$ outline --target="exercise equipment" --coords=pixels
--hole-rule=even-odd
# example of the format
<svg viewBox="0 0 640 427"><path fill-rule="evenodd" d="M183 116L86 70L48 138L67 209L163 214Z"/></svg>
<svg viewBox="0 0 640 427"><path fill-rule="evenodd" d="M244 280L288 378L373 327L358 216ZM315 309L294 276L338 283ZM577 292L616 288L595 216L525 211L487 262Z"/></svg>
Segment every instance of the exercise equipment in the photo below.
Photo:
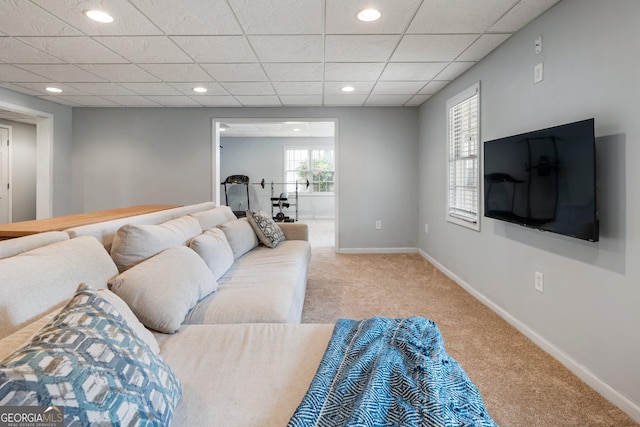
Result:
<svg viewBox="0 0 640 427"><path fill-rule="evenodd" d="M300 183L299 181L291 182L270 182L271 195L270 199L271 203L271 215L275 222L294 222L298 220L298 207L299 185L305 185L305 189L311 185L308 179L304 182ZM293 202L290 201L290 197L288 192L282 192L275 198L275 185L290 185L295 183L295 189L293 197ZM292 207L295 207L295 218L291 218L285 214L284 209ZM252 183L255 185L259 185L264 189L266 185L264 178L258 183ZM278 208L278 212L274 214L274 208Z"/></svg>
<svg viewBox="0 0 640 427"><path fill-rule="evenodd" d="M225 203L229 206L227 186L236 185L244 185L246 188L247 205L247 209L250 209L249 186L250 180L248 176L244 175L229 175L221 185L224 185L225 197ZM246 210L242 210L238 211L232 211L238 218L246 216Z"/></svg>

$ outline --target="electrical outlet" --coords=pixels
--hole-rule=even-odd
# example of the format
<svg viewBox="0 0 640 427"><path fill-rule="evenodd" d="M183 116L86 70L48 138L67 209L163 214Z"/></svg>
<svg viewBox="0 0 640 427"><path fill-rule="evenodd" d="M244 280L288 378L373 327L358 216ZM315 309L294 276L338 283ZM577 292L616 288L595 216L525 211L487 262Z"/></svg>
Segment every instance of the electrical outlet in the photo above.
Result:
<svg viewBox="0 0 640 427"><path fill-rule="evenodd" d="M377 220L375 225L376 229L377 230L381 230L382 228L382 222L381 220Z"/></svg>
<svg viewBox="0 0 640 427"><path fill-rule="evenodd" d="M534 70L534 83L538 83L542 81L543 79L543 64L542 62L535 65Z"/></svg>
<svg viewBox="0 0 640 427"><path fill-rule="evenodd" d="M425 224L424 227L424 233L427 234L428 234L429 230L428 229L428 224Z"/></svg>
<svg viewBox="0 0 640 427"><path fill-rule="evenodd" d="M545 292L544 291L544 275L540 272L535 272L534 286L537 291L541 293Z"/></svg>

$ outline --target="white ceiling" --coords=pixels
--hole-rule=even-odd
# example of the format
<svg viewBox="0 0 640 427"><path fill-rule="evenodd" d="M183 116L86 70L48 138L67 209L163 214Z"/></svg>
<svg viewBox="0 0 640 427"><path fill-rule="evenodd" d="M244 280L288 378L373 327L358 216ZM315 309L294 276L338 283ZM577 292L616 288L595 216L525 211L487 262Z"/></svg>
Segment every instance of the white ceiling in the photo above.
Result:
<svg viewBox="0 0 640 427"><path fill-rule="evenodd" d="M1 0L0 8L0 86L71 106L181 106L243 107L314 106L417 106L476 63L521 28L559 1L556 0L178 0ZM107 11L116 19L112 24L100 24L87 19L82 12L95 7ZM376 22L360 22L355 17L357 12L368 7L378 8L383 16ZM46 86L56 86L64 91L59 95L52 95L45 91ZM196 85L208 88L207 94L195 94L192 90ZM340 90L345 85L352 85L356 91L346 94Z"/></svg>
<svg viewBox="0 0 640 427"><path fill-rule="evenodd" d="M321 137L330 138L334 137L334 122L326 122L316 121L306 122L290 121L280 122L272 121L258 122L254 121L250 122L235 122L230 121L220 124L220 136L224 138L229 137Z"/></svg>

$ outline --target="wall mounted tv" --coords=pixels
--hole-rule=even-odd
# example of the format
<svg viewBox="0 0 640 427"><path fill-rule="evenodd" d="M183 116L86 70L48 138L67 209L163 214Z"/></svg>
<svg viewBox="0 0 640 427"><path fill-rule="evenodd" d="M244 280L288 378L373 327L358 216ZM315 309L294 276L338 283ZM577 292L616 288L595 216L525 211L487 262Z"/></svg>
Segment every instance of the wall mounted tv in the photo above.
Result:
<svg viewBox="0 0 640 427"><path fill-rule="evenodd" d="M484 216L593 242L599 241L599 229L596 190L596 168L594 118L484 142Z"/></svg>

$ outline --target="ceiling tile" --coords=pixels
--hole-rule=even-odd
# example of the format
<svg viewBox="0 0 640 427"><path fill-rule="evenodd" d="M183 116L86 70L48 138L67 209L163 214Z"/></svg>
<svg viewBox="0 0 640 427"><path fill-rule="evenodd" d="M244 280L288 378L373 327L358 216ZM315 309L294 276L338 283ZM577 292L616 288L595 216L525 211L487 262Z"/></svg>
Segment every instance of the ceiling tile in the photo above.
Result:
<svg viewBox="0 0 640 427"><path fill-rule="evenodd" d="M226 81L244 81L248 82L255 81L267 81L268 79L259 63L242 63L238 64L200 64L215 80L223 82Z"/></svg>
<svg viewBox="0 0 640 427"><path fill-rule="evenodd" d="M161 80L146 71L133 64L78 64L77 66L106 80L114 82L156 82Z"/></svg>
<svg viewBox="0 0 640 427"><path fill-rule="evenodd" d="M134 93L121 86L114 83L70 83L69 86L73 87L87 93L100 96L105 95L112 95L116 96L121 95L135 95Z"/></svg>
<svg viewBox="0 0 640 427"><path fill-rule="evenodd" d="M106 99L121 106L130 107L160 107L161 105L146 98L142 96L102 96L102 98Z"/></svg>
<svg viewBox="0 0 640 427"><path fill-rule="evenodd" d="M51 93L46 91L47 87L53 86L62 90L62 94L53 96L79 95L88 95L88 93L65 84L57 82L50 82L48 83L18 83L17 85L31 90L36 92L40 95L51 95Z"/></svg>
<svg viewBox="0 0 640 427"><path fill-rule="evenodd" d="M520 0L424 0L419 10L408 29L407 33L447 33L451 34L468 33L481 33L485 31L515 4Z"/></svg>
<svg viewBox="0 0 640 427"><path fill-rule="evenodd" d="M191 82L189 83L170 83L170 85L178 90L183 94L188 95L194 97L198 97L210 95L228 95L228 93L219 83L213 82ZM207 89L207 92L203 94L200 94L193 91L193 87L203 87Z"/></svg>
<svg viewBox="0 0 640 427"><path fill-rule="evenodd" d="M41 64L46 63L63 63L64 61L18 40L10 37L0 37L0 62L18 64L33 63L37 63Z"/></svg>
<svg viewBox="0 0 640 427"><path fill-rule="evenodd" d="M448 81L443 81L433 80L430 82L421 90L418 93L422 95L432 95L436 93L443 88L450 82Z"/></svg>
<svg viewBox="0 0 640 427"><path fill-rule="evenodd" d="M67 36L82 35L81 32L39 7L28 1L5 1L0 2L0 22L2 22L2 33L14 36ZM24 22L24 17L28 17L28 22Z"/></svg>
<svg viewBox="0 0 640 427"><path fill-rule="evenodd" d="M159 83L120 83L120 85L137 94L146 96L149 95L163 96L164 95L183 95L180 91L166 83L161 82Z"/></svg>
<svg viewBox="0 0 640 427"><path fill-rule="evenodd" d="M22 37L20 40L42 50L71 63L122 63L127 62L125 59L88 37Z"/></svg>
<svg viewBox="0 0 640 427"><path fill-rule="evenodd" d="M367 95L351 95L325 94L324 99L324 106L362 106L367 98Z"/></svg>
<svg viewBox="0 0 640 427"><path fill-rule="evenodd" d="M367 99L365 105L368 106L394 106L403 105L411 99L413 95L379 95L371 94Z"/></svg>
<svg viewBox="0 0 640 427"><path fill-rule="evenodd" d="M376 63L325 63L325 81L347 81L351 80L358 81L376 81L380 75L385 66L385 62L380 62Z"/></svg>
<svg viewBox="0 0 640 427"><path fill-rule="evenodd" d="M227 63L258 62L246 39L242 36L172 36L171 39L189 55L194 60L198 62L209 63Z"/></svg>
<svg viewBox="0 0 640 427"><path fill-rule="evenodd" d="M392 57L392 61L399 62L419 62L423 61L427 62L452 61L477 39L479 35L405 35Z"/></svg>
<svg viewBox="0 0 640 427"><path fill-rule="evenodd" d="M282 35L278 36L249 36L249 40L259 59L264 62L318 62L322 61L322 36L318 35L313 35L309 36L305 35Z"/></svg>
<svg viewBox="0 0 640 427"><path fill-rule="evenodd" d="M432 95L414 95L406 104L406 106L419 106L428 100Z"/></svg>
<svg viewBox="0 0 640 427"><path fill-rule="evenodd" d="M322 105L322 95L281 95L280 99L284 107L285 106L315 106Z"/></svg>
<svg viewBox="0 0 640 427"><path fill-rule="evenodd" d="M71 100L64 97L50 96L46 95L48 96L38 96L38 98L46 100L52 102L56 103L73 107L81 107L84 105L83 104L76 102L71 101Z"/></svg>
<svg viewBox="0 0 640 427"><path fill-rule="evenodd" d="M419 63L389 63L380 77L380 80L389 81L394 81L428 80L432 79L448 65L448 62L423 62Z"/></svg>
<svg viewBox="0 0 640 427"><path fill-rule="evenodd" d="M473 66L476 62L453 62L446 67L441 73L435 77L439 80L453 80Z"/></svg>
<svg viewBox="0 0 640 427"><path fill-rule="evenodd" d="M455 60L462 61L479 61L511 36L510 34L484 34L477 40L464 52Z"/></svg>
<svg viewBox="0 0 640 427"><path fill-rule="evenodd" d="M183 95L177 96L157 96L147 96L148 99L164 106L173 107L198 107L202 105L188 96Z"/></svg>
<svg viewBox="0 0 640 427"><path fill-rule="evenodd" d="M424 87L427 81L410 81L406 82L377 82L371 93L373 95L413 95L420 91L420 89Z"/></svg>
<svg viewBox="0 0 640 427"><path fill-rule="evenodd" d="M372 1L362 0L326 0L326 34L401 34L406 29L422 0L398 0L390 1L376 0ZM374 8L382 12L379 20L372 22L362 22L356 18L357 12L367 8Z"/></svg>
<svg viewBox="0 0 640 427"><path fill-rule="evenodd" d="M323 89L323 82L274 82L273 85L278 95L322 95Z"/></svg>
<svg viewBox="0 0 640 427"><path fill-rule="evenodd" d="M323 30L323 17L322 0L307 0L303 1L295 0L228 0L244 30L248 34L321 34Z"/></svg>
<svg viewBox="0 0 640 427"><path fill-rule="evenodd" d="M126 0L55 0L31 0L87 35L161 35L161 31L154 25L137 9ZM95 22L85 16L83 10L100 9L108 13L114 18L114 22L107 24Z"/></svg>
<svg viewBox="0 0 640 427"><path fill-rule="evenodd" d="M376 82L370 81L372 82L324 82L324 90L325 94L338 94L342 96L369 94L375 83ZM346 86L351 86L355 88L354 92L346 93L340 89Z"/></svg>
<svg viewBox="0 0 640 427"><path fill-rule="evenodd" d="M322 81L322 63L263 63L264 70L271 81Z"/></svg>
<svg viewBox="0 0 640 427"><path fill-rule="evenodd" d="M169 82L199 82L212 80L210 76L200 67L196 64L141 64L140 67L164 81Z"/></svg>
<svg viewBox="0 0 640 427"><path fill-rule="evenodd" d="M63 82L103 82L103 79L89 72L69 64L48 64L44 65L36 64L25 64L20 67L26 70L46 77L52 80Z"/></svg>
<svg viewBox="0 0 640 427"><path fill-rule="evenodd" d="M278 107L282 105L277 96L237 96L236 98L243 106L252 107L250 106L263 107Z"/></svg>
<svg viewBox="0 0 640 427"><path fill-rule="evenodd" d="M265 82L224 82L220 84L232 95L258 95L262 96L267 95L276 95L271 83Z"/></svg>
<svg viewBox="0 0 640 427"><path fill-rule="evenodd" d="M0 83L0 87L1 87L25 94L34 96L38 96L42 95L42 91L31 90L31 89L16 85L17 84L7 83Z"/></svg>
<svg viewBox="0 0 640 427"><path fill-rule="evenodd" d="M488 30L494 32L516 32L522 28L534 18L538 16L557 3L560 0L522 0Z"/></svg>
<svg viewBox="0 0 640 427"><path fill-rule="evenodd" d="M400 36L394 35L327 35L325 39L325 60L328 62L384 62L388 60L400 40Z"/></svg>
<svg viewBox="0 0 640 427"><path fill-rule="evenodd" d="M94 39L128 60L135 63L187 63L193 60L186 54L174 43L169 38L162 36L108 37L94 37Z"/></svg>
<svg viewBox="0 0 640 427"><path fill-rule="evenodd" d="M209 107L241 107L241 105L234 97L230 96L212 96L204 95L197 98L198 102L204 106Z"/></svg>
<svg viewBox="0 0 640 427"><path fill-rule="evenodd" d="M72 96L65 96L51 97L50 100L58 102L54 100L57 99L64 102L66 100L83 106L92 107L115 107L119 105L108 100L98 96L84 95L74 95Z"/></svg>
<svg viewBox="0 0 640 427"><path fill-rule="evenodd" d="M205 34L218 35L242 35L242 29L238 23L232 11L225 0L180 0L178 8L175 0L129 0L160 28L167 35L201 35Z"/></svg>
<svg viewBox="0 0 640 427"><path fill-rule="evenodd" d="M5 64L0 64L0 81L27 82L44 82L52 80L17 67L11 65Z"/></svg>

